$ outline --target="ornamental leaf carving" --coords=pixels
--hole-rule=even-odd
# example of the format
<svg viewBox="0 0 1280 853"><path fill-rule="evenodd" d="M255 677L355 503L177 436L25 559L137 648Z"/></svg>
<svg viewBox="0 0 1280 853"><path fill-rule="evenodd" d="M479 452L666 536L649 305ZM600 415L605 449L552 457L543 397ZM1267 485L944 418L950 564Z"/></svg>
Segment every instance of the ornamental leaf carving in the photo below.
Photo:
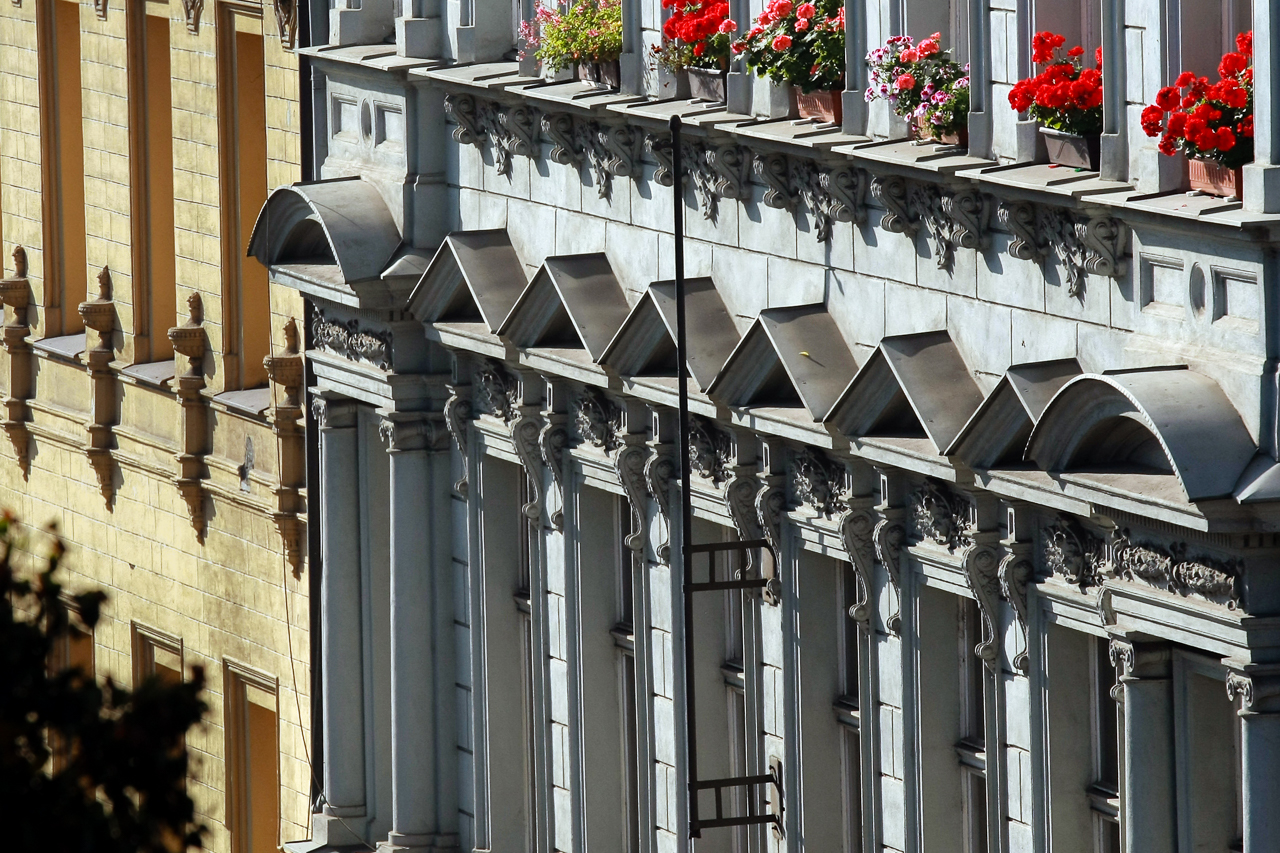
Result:
<svg viewBox="0 0 1280 853"><path fill-rule="evenodd" d="M594 389L589 389L574 400L572 411L573 424L578 437L582 441L610 453L621 446L622 413L620 408L602 394Z"/></svg>
<svg viewBox="0 0 1280 853"><path fill-rule="evenodd" d="M541 508L543 485L542 464L543 460L540 443L541 424L535 415L523 413L511 424L512 439L516 453L524 468L529 486L529 501L522 506L522 513L531 522L536 522L541 516Z"/></svg>
<svg viewBox="0 0 1280 853"><path fill-rule="evenodd" d="M997 635L1000 590L999 567L1000 561L994 548L986 544L974 544L966 548L962 561L962 567L969 587L978 603L981 616L981 639L973 652L991 669L996 669L999 653Z"/></svg>
<svg viewBox="0 0 1280 853"><path fill-rule="evenodd" d="M846 492L842 468L826 459L821 453L807 446L794 457L791 470L792 490L797 500L811 506L818 515L828 517L843 509Z"/></svg>
<svg viewBox="0 0 1280 853"><path fill-rule="evenodd" d="M950 494L930 480L926 480L912 493L909 503L914 528L918 535L952 551L964 548L972 543L973 526L970 502L959 496Z"/></svg>
<svg viewBox="0 0 1280 853"><path fill-rule="evenodd" d="M1083 299L1088 274L1094 274L1115 278L1123 276L1127 266L1122 256L1125 240L1124 226L1112 217L1099 214L1078 220L1069 210L1051 207L1041 211L1041 233L1045 235L1049 246L1061 264L1069 296Z"/></svg>
<svg viewBox="0 0 1280 853"><path fill-rule="evenodd" d="M352 361L364 362L382 370L391 370L390 356L392 337L388 331L375 331L363 328L356 319L342 321L327 317L322 309L317 308L313 313L311 324L313 347L329 352Z"/></svg>
<svg viewBox="0 0 1280 853"><path fill-rule="evenodd" d="M622 447L615 459L615 470L627 496L630 508L632 530L625 538L625 544L633 552L642 552L646 538L646 521L649 496L646 474L647 463L650 452L648 447L642 444L629 444Z"/></svg>
<svg viewBox="0 0 1280 853"><path fill-rule="evenodd" d="M200 19L204 4L203 0L182 0L185 20L188 32L193 35L197 35L199 31Z"/></svg>
<svg viewBox="0 0 1280 853"><path fill-rule="evenodd" d="M1154 544L1135 542L1129 530L1125 529L1116 535L1112 543L1112 550L1115 572L1119 577L1185 596L1194 596L1235 609L1241 605L1239 578L1241 573L1240 560L1224 560L1203 556L1187 558L1189 547L1186 542L1176 542L1166 547Z"/></svg>
<svg viewBox="0 0 1280 853"><path fill-rule="evenodd" d="M865 206L864 202L865 184L863 173L853 167L837 166L829 169L820 167L814 160L798 159L793 163L793 177L798 195L813 215L815 236L819 243L830 239L834 222L852 222L861 223L865 221Z"/></svg>
<svg viewBox="0 0 1280 853"><path fill-rule="evenodd" d="M1101 583L1106 571L1107 557L1104 541L1083 528L1078 522L1068 516L1060 516L1057 521L1044 529L1044 562L1051 573L1062 578L1068 583L1083 588Z"/></svg>
<svg viewBox="0 0 1280 853"><path fill-rule="evenodd" d="M475 100L471 95L450 93L444 96L444 112L457 124L452 132L452 136L459 144L481 146L484 134Z"/></svg>
<svg viewBox="0 0 1280 853"><path fill-rule="evenodd" d="M654 179L660 186L671 187L674 183L674 171L671 138L669 134L663 134L647 133L644 138L644 150L652 155L657 163L657 167L654 174Z"/></svg>
<svg viewBox="0 0 1280 853"><path fill-rule="evenodd" d="M791 172L787 155L775 153L757 153L754 158L753 170L765 186L763 201L766 206L776 209L793 210L799 195L791 187Z"/></svg>
<svg viewBox="0 0 1280 853"><path fill-rule="evenodd" d="M691 468L705 478L709 478L716 487L728 481L733 454L731 438L700 417L690 417L689 452Z"/></svg>
<svg viewBox="0 0 1280 853"><path fill-rule="evenodd" d="M591 167L599 199L610 199L613 177L638 177L642 139L638 132L623 124L608 124L592 121L578 121L575 125L574 137Z"/></svg>
<svg viewBox="0 0 1280 853"><path fill-rule="evenodd" d="M274 11L282 47L286 51L292 51L296 45L298 5L297 0L274 0Z"/></svg>
<svg viewBox="0 0 1280 853"><path fill-rule="evenodd" d="M476 372L473 398L475 410L499 418L505 423L510 423L516 418L519 402L519 394L517 382L500 366L493 362L487 362Z"/></svg>
<svg viewBox="0 0 1280 853"><path fill-rule="evenodd" d="M933 242L935 262L938 268L950 270L953 266L955 250L959 248L978 249L985 243L989 208L985 197L974 190L964 189L953 192L941 190L936 184L913 184L909 194L909 208L925 226Z"/></svg>

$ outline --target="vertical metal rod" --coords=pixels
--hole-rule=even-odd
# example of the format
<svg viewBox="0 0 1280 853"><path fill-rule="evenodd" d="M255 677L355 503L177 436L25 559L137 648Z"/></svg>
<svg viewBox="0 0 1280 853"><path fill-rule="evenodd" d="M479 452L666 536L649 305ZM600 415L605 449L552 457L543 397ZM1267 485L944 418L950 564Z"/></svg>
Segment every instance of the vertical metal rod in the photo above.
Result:
<svg viewBox="0 0 1280 853"><path fill-rule="evenodd" d="M694 786L697 780L697 746L695 716L694 647L691 638L693 623L693 609L691 585L693 580L689 548L692 533L691 488L691 465L689 457L689 418L684 264L683 181L680 116L672 115L669 124L671 132L673 184L674 267L676 300L678 399L679 404L678 433L680 468L681 562L684 615L683 629L686 713L686 738L688 781L688 808L691 838L700 837L697 790Z"/></svg>

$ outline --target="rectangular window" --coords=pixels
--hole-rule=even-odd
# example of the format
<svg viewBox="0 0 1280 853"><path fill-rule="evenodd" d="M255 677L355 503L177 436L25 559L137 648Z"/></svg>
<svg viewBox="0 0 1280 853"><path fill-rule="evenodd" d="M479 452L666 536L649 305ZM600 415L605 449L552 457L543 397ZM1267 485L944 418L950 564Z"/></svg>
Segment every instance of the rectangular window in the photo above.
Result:
<svg viewBox="0 0 1280 853"><path fill-rule="evenodd" d="M53 190L45 208L54 228L51 234L51 250L46 256L46 275L61 278L54 285L55 291L62 294L62 334L73 334L84 328L75 306L87 293L85 193L80 26L81 4L68 0L55 0L51 3L54 29L54 50L46 68L52 80L53 110L45 113L47 122L44 129L52 143L53 173L45 176Z"/></svg>
<svg viewBox="0 0 1280 853"><path fill-rule="evenodd" d="M224 305L224 334L228 389L261 387L267 381L263 361L269 350L270 309L266 268L245 254L256 218L267 198L265 61L260 10L255 16L246 7L222 5L218 29L220 41L218 49L220 157L222 168L221 204L223 229Z"/></svg>
<svg viewBox="0 0 1280 853"><path fill-rule="evenodd" d="M632 528L633 514L630 502L627 498L619 498L615 503L617 510L617 559L618 577L617 581L618 597L618 624L629 629L634 623L633 578L633 552L627 544L628 537L634 532Z"/></svg>
<svg viewBox="0 0 1280 853"><path fill-rule="evenodd" d="M177 324L175 254L173 130L170 61L170 19L167 5L147 2L140 35L142 42L141 109L138 117L144 130L141 158L131 158L132 180L140 186L135 194L145 206L135 214L142 220L134 226L135 256L142 262L146 280L141 283L135 275L135 282L145 294L147 312L137 331L148 338L149 351L141 354L151 361L159 361L173 354L166 330Z"/></svg>
<svg viewBox="0 0 1280 853"><path fill-rule="evenodd" d="M49 671L54 674L60 673L70 669L78 669L92 681L95 672L94 649L94 639L92 633L75 624L74 617L72 623L68 625L67 632L55 640L49 662ZM65 767L71 751L74 748L55 732L50 731L49 736L49 744L52 754L51 771L56 774Z"/></svg>
<svg viewBox="0 0 1280 853"><path fill-rule="evenodd" d="M176 684L184 681L184 652L182 640L166 633L134 623L132 627L133 676L135 689L149 677L157 677L166 684Z"/></svg>
<svg viewBox="0 0 1280 853"><path fill-rule="evenodd" d="M227 773L227 825L230 832L232 853L274 853L279 846L279 752L277 707L278 688L276 679L228 661L224 663L224 684L226 689L225 726Z"/></svg>
<svg viewBox="0 0 1280 853"><path fill-rule="evenodd" d="M986 715L985 690L985 666L975 653L975 648L981 640L981 615L976 600L965 598L960 600L961 614L960 624L961 722L962 739L957 749L960 759L964 815L965 849L968 853L986 853L988 842L986 781L985 721Z"/></svg>
<svg viewBox="0 0 1280 853"><path fill-rule="evenodd" d="M621 656L621 690L623 701L623 736L625 756L624 769L625 806L627 817L626 833L627 853L637 853L641 846L641 830L639 796L640 774L638 747L638 718L636 696L636 670L634 652L624 652Z"/></svg>
<svg viewBox="0 0 1280 853"><path fill-rule="evenodd" d="M538 778L535 751L538 722L535 681L535 668L538 664L537 649L534 640L531 591L532 563L536 555L533 526L523 512L523 506L531 499L528 478L522 468L516 468L517 496L514 515L517 528L518 558L515 598L521 624L521 695L524 729L524 747L521 758L523 785L526 836L524 850L539 850Z"/></svg>
<svg viewBox="0 0 1280 853"><path fill-rule="evenodd" d="M857 600L857 583L851 565L846 562L839 565L841 608L840 630L842 635L840 668L842 673L841 685L842 691L842 701L847 705L856 708L858 704L860 672L859 631L858 623L852 618L851 611Z"/></svg>

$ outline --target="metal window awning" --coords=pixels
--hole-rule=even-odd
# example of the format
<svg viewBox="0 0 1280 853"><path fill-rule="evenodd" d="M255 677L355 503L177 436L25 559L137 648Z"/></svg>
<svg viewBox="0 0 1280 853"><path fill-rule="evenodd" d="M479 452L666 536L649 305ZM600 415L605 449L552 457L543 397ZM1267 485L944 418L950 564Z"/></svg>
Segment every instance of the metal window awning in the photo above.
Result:
<svg viewBox="0 0 1280 853"><path fill-rule="evenodd" d="M631 311L625 293L604 253L549 257L521 294L498 330L500 336L519 348L548 347L586 350L592 361L598 361Z"/></svg>
<svg viewBox="0 0 1280 853"><path fill-rule="evenodd" d="M944 452L949 456L957 456L972 468L985 469L998 464L1016 464L1021 462L1031 430L1054 395L1068 381L1083 372L1077 361L1073 358L1011 366Z"/></svg>
<svg viewBox="0 0 1280 853"><path fill-rule="evenodd" d="M482 323L489 333L497 333L528 284L526 273L505 229L453 232L446 237L409 297L407 308L420 322Z"/></svg>

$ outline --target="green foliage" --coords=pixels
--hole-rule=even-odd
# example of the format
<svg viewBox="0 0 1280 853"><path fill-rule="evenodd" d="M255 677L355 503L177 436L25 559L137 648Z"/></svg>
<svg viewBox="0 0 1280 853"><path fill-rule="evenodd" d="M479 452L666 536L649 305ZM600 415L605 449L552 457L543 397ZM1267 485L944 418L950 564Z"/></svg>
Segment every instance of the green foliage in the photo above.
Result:
<svg viewBox="0 0 1280 853"><path fill-rule="evenodd" d="M791 0L771 0L757 17L754 26L732 47L733 53L742 54L748 67L761 78L767 76L776 83L792 85L807 93L817 90L835 90L843 87L845 66L845 29L844 6L840 0L807 0L798 4Z"/></svg>
<svg viewBox="0 0 1280 853"><path fill-rule="evenodd" d="M199 845L204 828L193 824L194 807L185 789L188 759L183 737L208 708L200 697L204 673L197 667L190 682L169 685L153 677L129 691L107 679L100 683L77 667L51 672L51 658L77 622L85 632L93 629L107 596L99 590L68 597L56 576L64 548L55 535L49 558L25 572L14 564L23 556L12 515L0 517L0 686L0 802L15 820L5 821L7 849L109 853L165 853ZM52 743L58 745L59 759L54 767Z"/></svg>
<svg viewBox="0 0 1280 853"><path fill-rule="evenodd" d="M520 28L520 35L523 42L522 57L532 50L548 71L560 71L578 64L608 62L619 58L622 51L622 33L621 0L580 0L566 9L539 5L532 21L524 22Z"/></svg>

